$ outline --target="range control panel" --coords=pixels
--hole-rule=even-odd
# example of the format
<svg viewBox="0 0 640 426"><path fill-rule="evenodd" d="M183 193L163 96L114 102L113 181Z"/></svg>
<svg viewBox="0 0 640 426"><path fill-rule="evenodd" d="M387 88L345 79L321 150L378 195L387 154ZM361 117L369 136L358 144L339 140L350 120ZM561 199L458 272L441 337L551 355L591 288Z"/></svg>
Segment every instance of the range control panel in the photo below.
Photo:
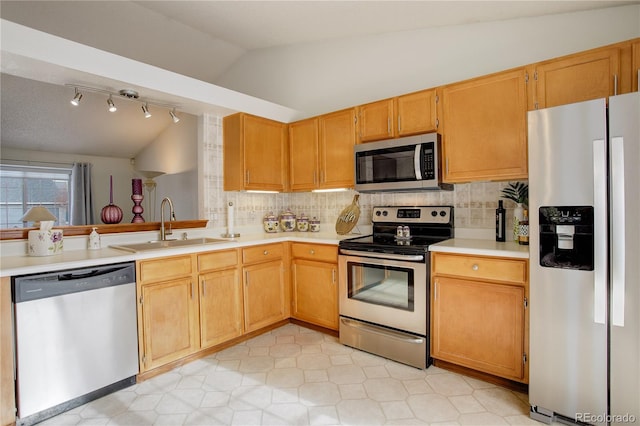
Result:
<svg viewBox="0 0 640 426"><path fill-rule="evenodd" d="M381 222L420 223L449 224L453 216L453 206L386 206L382 207L374 207L372 213L372 221L377 223Z"/></svg>

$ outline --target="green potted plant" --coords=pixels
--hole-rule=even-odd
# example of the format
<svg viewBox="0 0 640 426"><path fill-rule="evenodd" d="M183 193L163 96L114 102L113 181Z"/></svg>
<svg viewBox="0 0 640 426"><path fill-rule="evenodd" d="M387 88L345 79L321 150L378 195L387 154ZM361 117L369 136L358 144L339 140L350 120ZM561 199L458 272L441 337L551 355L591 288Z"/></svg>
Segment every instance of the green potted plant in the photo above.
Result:
<svg viewBox="0 0 640 426"><path fill-rule="evenodd" d="M514 201L517 205L514 209L513 222L514 236L514 240L518 241L518 234L519 222L524 219L524 207L528 205L528 184L523 182L509 182L507 186L501 190L503 198Z"/></svg>
<svg viewBox="0 0 640 426"><path fill-rule="evenodd" d="M510 182L507 187L503 188L502 192L503 198L511 200L518 204L521 204L525 206L528 205L528 184L521 182L516 182L514 183Z"/></svg>

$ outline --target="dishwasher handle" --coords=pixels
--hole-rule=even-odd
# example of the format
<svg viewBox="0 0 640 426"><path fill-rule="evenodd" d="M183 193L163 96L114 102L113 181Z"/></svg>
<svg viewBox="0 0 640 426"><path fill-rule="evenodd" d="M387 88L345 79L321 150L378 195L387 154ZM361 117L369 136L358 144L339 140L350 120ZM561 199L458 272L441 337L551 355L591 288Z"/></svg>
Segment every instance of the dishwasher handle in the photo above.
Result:
<svg viewBox="0 0 640 426"><path fill-rule="evenodd" d="M95 269L85 273L70 273L58 274L57 279L61 281L86 278L99 276L107 274L119 268L112 268L103 270Z"/></svg>
<svg viewBox="0 0 640 426"><path fill-rule="evenodd" d="M19 303L59 296L127 284L135 284L135 265L132 261L120 264L99 266L47 273L19 276L12 278L12 298L14 303Z"/></svg>

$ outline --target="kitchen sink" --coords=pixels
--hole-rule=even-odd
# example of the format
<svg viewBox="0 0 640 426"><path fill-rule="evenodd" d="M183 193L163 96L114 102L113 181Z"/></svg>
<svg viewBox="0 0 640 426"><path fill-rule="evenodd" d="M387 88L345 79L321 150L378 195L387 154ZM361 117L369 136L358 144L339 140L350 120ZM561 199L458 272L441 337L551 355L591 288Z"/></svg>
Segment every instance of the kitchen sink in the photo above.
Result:
<svg viewBox="0 0 640 426"><path fill-rule="evenodd" d="M132 252L138 252L168 248L177 247L192 246L214 244L228 242L231 240L225 239L208 238L183 239L163 240L157 240L134 244L112 245L109 247Z"/></svg>

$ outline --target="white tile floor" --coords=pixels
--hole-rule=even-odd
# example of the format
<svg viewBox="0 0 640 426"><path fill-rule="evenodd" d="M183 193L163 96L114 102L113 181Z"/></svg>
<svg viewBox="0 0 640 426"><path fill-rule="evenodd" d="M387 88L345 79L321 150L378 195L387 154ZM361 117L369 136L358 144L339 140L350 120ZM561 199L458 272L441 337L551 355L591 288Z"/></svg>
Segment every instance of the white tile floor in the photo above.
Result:
<svg viewBox="0 0 640 426"><path fill-rule="evenodd" d="M97 400L45 421L42 425L336 425L375 425L436 424L459 425L542 424L529 419L527 395L433 367L423 371L341 345L336 338L289 323L270 332Z"/></svg>

